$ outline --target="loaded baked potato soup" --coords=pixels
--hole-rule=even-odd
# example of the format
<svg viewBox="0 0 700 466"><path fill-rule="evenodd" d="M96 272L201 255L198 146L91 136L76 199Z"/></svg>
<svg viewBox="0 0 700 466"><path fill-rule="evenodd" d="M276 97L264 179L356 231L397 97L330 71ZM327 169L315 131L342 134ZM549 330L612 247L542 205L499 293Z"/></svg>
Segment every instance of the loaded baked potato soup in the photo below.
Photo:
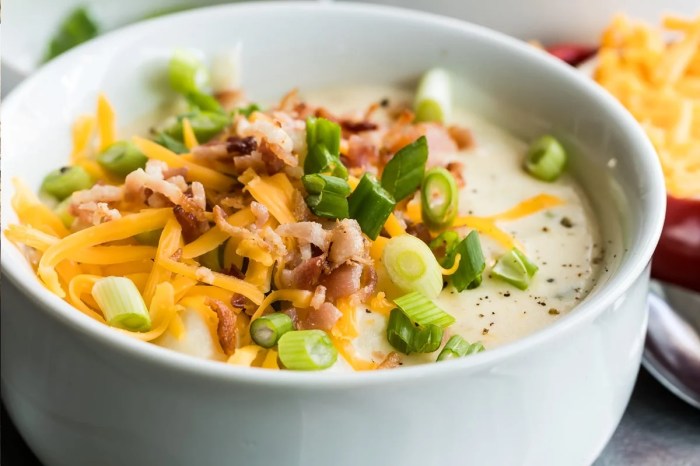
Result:
<svg viewBox="0 0 700 466"><path fill-rule="evenodd" d="M135 132L117 131L114 113L106 95L98 96L96 115L79 116L72 129L74 147L66 156L66 165L47 174L37 195L20 180L15 180L13 206L20 222L8 226L4 233L22 249L46 287L82 313L129 336L187 354L240 366L296 370L373 370L466 357L531 334L569 313L594 285L603 252L596 221L583 194L567 170L567 150L555 137L545 134L533 141L520 141L466 108L452 108L450 72L436 68L425 73L416 90L368 86L291 91L278 102L259 105L214 70L210 80L201 79L208 72L193 54L182 51L173 56L168 69L171 87L179 94L171 116Z"/></svg>

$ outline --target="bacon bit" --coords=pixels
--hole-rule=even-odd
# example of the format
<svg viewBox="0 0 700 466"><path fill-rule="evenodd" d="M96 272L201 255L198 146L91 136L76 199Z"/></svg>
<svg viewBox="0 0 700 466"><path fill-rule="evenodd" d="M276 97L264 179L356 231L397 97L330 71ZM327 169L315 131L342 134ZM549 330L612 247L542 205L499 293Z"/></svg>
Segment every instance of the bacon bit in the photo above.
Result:
<svg viewBox="0 0 700 466"><path fill-rule="evenodd" d="M366 247L364 238L359 225L357 221L353 219L344 219L332 230L331 237L331 244L329 250L329 260L333 268L337 267L351 260L362 261L366 261Z"/></svg>
<svg viewBox="0 0 700 466"><path fill-rule="evenodd" d="M368 131L373 131L378 128L377 124L373 123L369 121L359 121L341 120L340 124L343 130L352 133L358 133Z"/></svg>
<svg viewBox="0 0 700 466"><path fill-rule="evenodd" d="M192 182L190 189L192 195L192 199L198 208L200 208L203 212L206 208L206 195L205 190L202 184L197 181Z"/></svg>
<svg viewBox="0 0 700 466"><path fill-rule="evenodd" d="M299 103L298 88L294 88L285 95L280 102L278 109L282 111L288 112L294 109Z"/></svg>
<svg viewBox="0 0 700 466"><path fill-rule="evenodd" d="M257 173L268 170L262 158L261 153L256 151L251 154L252 155L238 156L233 158L234 166L235 170L239 173L244 173L247 169L251 168Z"/></svg>
<svg viewBox="0 0 700 466"><path fill-rule="evenodd" d="M89 202L102 203L116 202L122 200L123 196L123 190L121 187L108 185L103 185L95 184L92 188L85 190L74 192L71 197L71 204L78 205Z"/></svg>
<svg viewBox="0 0 700 466"><path fill-rule="evenodd" d="M205 304L211 308L216 313L218 318L217 329L217 334L221 347L226 355L232 355L236 348L238 332L236 327L237 315L231 308L221 301L208 297L205 300Z"/></svg>
<svg viewBox="0 0 700 466"><path fill-rule="evenodd" d="M313 257L303 262L297 266L291 271L290 278L292 288L306 289L309 290L318 284L324 267L325 260L325 256L316 256L318 257Z"/></svg>
<svg viewBox="0 0 700 466"><path fill-rule="evenodd" d="M271 176L281 171L286 165L285 161L276 154L281 151L275 149L274 145L269 144L266 140L262 140L260 147L261 160L264 163L267 174Z"/></svg>
<svg viewBox="0 0 700 466"><path fill-rule="evenodd" d="M283 308L282 312L290 317L291 321L292 319L293 326L295 330L300 330L299 310L296 308L292 306L289 307Z"/></svg>
<svg viewBox="0 0 700 466"><path fill-rule="evenodd" d="M188 168L186 167L177 167L171 168L169 167L163 171L163 176L166 180L176 176L186 177L186 176L188 172Z"/></svg>
<svg viewBox="0 0 700 466"><path fill-rule="evenodd" d="M248 155L257 149L257 142L253 136L241 137L236 136L232 136L226 139L226 150L228 154L244 155Z"/></svg>
<svg viewBox="0 0 700 466"><path fill-rule="evenodd" d="M240 294L236 293L234 293L231 298L230 300L231 304L234 308L236 308L244 310L248 301L246 297ZM242 279L245 277L241 276L240 278Z"/></svg>
<svg viewBox="0 0 700 466"><path fill-rule="evenodd" d="M293 211L294 217L302 221L307 221L312 218L312 214L301 193L299 190L293 190Z"/></svg>
<svg viewBox="0 0 700 466"><path fill-rule="evenodd" d="M469 129L461 127L455 125L447 128L448 133L455 143L460 150L466 149L472 147L474 143L473 135Z"/></svg>
<svg viewBox="0 0 700 466"><path fill-rule="evenodd" d="M455 162L450 162L446 165L446 169L453 175L457 184L458 188L463 188L466 184L463 174L464 169L464 165L462 162L458 162L454 161Z"/></svg>
<svg viewBox="0 0 700 466"><path fill-rule="evenodd" d="M191 212L186 211L182 206L177 205L172 209L176 219L182 228L182 233L184 240L188 243L194 241L209 229L209 225L208 222L198 220L196 215Z"/></svg>
<svg viewBox="0 0 700 466"><path fill-rule="evenodd" d="M325 301L318 309L310 308L302 310L299 310L299 328L304 330L313 329L319 329L327 331L331 330L342 314L335 305Z"/></svg>
<svg viewBox="0 0 700 466"><path fill-rule="evenodd" d="M242 98L244 94L240 91L232 89L226 89L228 90L219 91L214 94L215 99L219 102L224 109L228 111L235 109L237 105Z"/></svg>
<svg viewBox="0 0 700 466"><path fill-rule="evenodd" d="M367 264L364 268L361 280L365 284L360 290L357 295L360 301L361 302L365 302L369 297L373 295L378 281L378 276L374 267Z"/></svg>
<svg viewBox="0 0 700 466"><path fill-rule="evenodd" d="M370 120L372 116L382 105L383 101L381 102L374 102L370 104L366 111L364 116L364 120Z"/></svg>
<svg viewBox="0 0 700 466"><path fill-rule="evenodd" d="M348 263L342 265L329 274L322 277L320 283L327 288L327 299L334 301L338 298L355 295L360 290L361 286L361 279L363 272L363 266L356 263ZM309 259L314 260L315 258Z"/></svg>
<svg viewBox="0 0 700 466"><path fill-rule="evenodd" d="M310 306L315 309L319 309L325 301L326 295L326 288L320 284L316 288L310 302Z"/></svg>
<svg viewBox="0 0 700 466"><path fill-rule="evenodd" d="M398 353L391 351L386 357L377 367L377 369L392 369L397 367L401 364L401 359Z"/></svg>
<svg viewBox="0 0 700 466"><path fill-rule="evenodd" d="M175 261L180 261L180 260L182 256L182 248L177 248L169 258Z"/></svg>
<svg viewBox="0 0 700 466"><path fill-rule="evenodd" d="M428 245L432 239L429 228L423 223L414 223L409 220L406 220L406 232L411 235L416 237Z"/></svg>
<svg viewBox="0 0 700 466"><path fill-rule="evenodd" d="M121 213L116 209L110 209L106 202L86 202L79 205L73 204L69 205L69 212L77 218L77 227L84 226L98 225L113 220L121 219Z"/></svg>
<svg viewBox="0 0 700 466"><path fill-rule="evenodd" d="M243 279L246 277L245 276L242 272L236 265L232 263L229 268L228 270L225 270L221 272L225 274L239 279Z"/></svg>
<svg viewBox="0 0 700 466"><path fill-rule="evenodd" d="M214 280L214 276L212 271L206 267L202 266L197 268L195 272L195 276L198 280L208 284L212 284Z"/></svg>
<svg viewBox="0 0 700 466"><path fill-rule="evenodd" d="M292 237L298 240L303 244L312 244L316 246L323 252L328 251L331 234L327 229L326 231L320 223L306 221L281 225L275 230L279 235L285 237Z"/></svg>
<svg viewBox="0 0 700 466"><path fill-rule="evenodd" d="M379 154L376 145L367 139L357 135L351 135L348 140L348 146L347 155L341 155L343 163L348 167L364 167L378 159Z"/></svg>
<svg viewBox="0 0 700 466"><path fill-rule="evenodd" d="M256 219L255 224L258 228L262 228L266 224L269 219L269 212L266 206L262 204L255 201L252 201L250 205L251 210L254 215Z"/></svg>

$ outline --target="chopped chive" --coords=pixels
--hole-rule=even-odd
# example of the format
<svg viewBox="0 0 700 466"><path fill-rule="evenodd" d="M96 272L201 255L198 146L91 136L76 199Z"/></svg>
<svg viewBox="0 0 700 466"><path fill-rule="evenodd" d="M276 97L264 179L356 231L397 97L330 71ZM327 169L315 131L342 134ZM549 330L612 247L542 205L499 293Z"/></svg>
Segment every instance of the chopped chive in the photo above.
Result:
<svg viewBox="0 0 700 466"><path fill-rule="evenodd" d="M254 103L252 103L244 107L240 107L235 110L235 112L240 114L246 117L247 118L251 116L254 112L262 110L261 109L261 108L258 104Z"/></svg>
<svg viewBox="0 0 700 466"><path fill-rule="evenodd" d="M181 154L188 153L189 149L184 145L184 143L170 136L164 132L159 132L154 139L154 141L164 147L177 154Z"/></svg>
<svg viewBox="0 0 700 466"><path fill-rule="evenodd" d="M436 258L442 267L449 268L453 267L456 254L456 248L460 241L458 233L452 230L448 230L443 232L430 242L429 246L435 255Z"/></svg>
<svg viewBox="0 0 700 466"><path fill-rule="evenodd" d="M420 325L428 325L430 324L445 328L451 325L455 322L455 318L440 308L430 299L421 293L417 292L413 292L394 300L395 304L414 322Z"/></svg>
<svg viewBox="0 0 700 466"><path fill-rule="evenodd" d="M219 102L212 96L204 92L198 91L191 91L185 95L186 98L190 105L199 110L220 113L224 112L223 108Z"/></svg>
<svg viewBox="0 0 700 466"><path fill-rule="evenodd" d="M395 202L393 198L376 180L372 174L365 173L355 189L348 198L349 210L349 216L357 220L363 232L372 240L376 239L381 231L384 224L393 211L395 206Z"/></svg>
<svg viewBox="0 0 700 466"><path fill-rule="evenodd" d="M72 225L75 218L70 212L71 199L72 198L68 197L60 202L53 210L55 214L59 217L66 228L70 229Z"/></svg>
<svg viewBox="0 0 700 466"><path fill-rule="evenodd" d="M423 179L421 190L421 208L423 221L430 229L437 230L447 227L452 224L457 214L458 208L458 195L456 181L450 172L441 167L437 167L428 171Z"/></svg>
<svg viewBox="0 0 700 466"><path fill-rule="evenodd" d="M394 284L404 292L418 291L430 298L437 297L442 289L443 285L442 271L430 248L422 240L410 235L401 235L388 240L382 254L382 261L389 277Z"/></svg>
<svg viewBox="0 0 700 466"><path fill-rule="evenodd" d="M451 90L450 77L446 70L438 68L434 68L424 74L418 86L415 99L414 106L417 121L437 122L442 123L448 118L451 111Z"/></svg>
<svg viewBox="0 0 700 466"><path fill-rule="evenodd" d="M350 187L345 179L333 176L318 174L312 174L302 176L302 181L306 190L310 194L305 199L308 206L314 214L321 217L342 219L348 217L349 211L347 197L350 193Z"/></svg>
<svg viewBox="0 0 700 466"><path fill-rule="evenodd" d="M69 197L73 192L88 189L93 186L94 181L85 169L80 166L72 166L58 169L51 172L44 178L40 190L54 197L60 201Z"/></svg>
<svg viewBox="0 0 700 466"><path fill-rule="evenodd" d="M280 312L276 312L259 318L252 322L250 328L251 339L257 344L265 348L270 348L276 345L281 337L286 333L293 330L294 327L291 318L286 314Z"/></svg>
<svg viewBox="0 0 700 466"><path fill-rule="evenodd" d="M440 361L459 358L472 354L484 351L485 348L481 342L476 342L472 344L468 343L465 339L458 335L452 335L438 356L436 361Z"/></svg>
<svg viewBox="0 0 700 466"><path fill-rule="evenodd" d="M307 154L304 163L304 170L305 174L326 174L346 179L348 175L346 167L342 163L339 158L339 151L341 135L341 128L338 124L322 118L309 117L306 122Z"/></svg>
<svg viewBox="0 0 700 466"><path fill-rule="evenodd" d="M387 190L394 198L398 202L412 194L420 187L425 170L425 165L428 158L428 148L426 136L422 136L414 142L405 146L396 153L386 165L382 173L381 183L383 188Z"/></svg>
<svg viewBox="0 0 700 466"><path fill-rule="evenodd" d="M393 348L405 354L409 354L414 352L427 353L432 352L438 349L441 343L443 329L437 325L429 324L422 326L416 326L407 315L398 308L396 308L391 311L387 326L387 339Z"/></svg>
<svg viewBox="0 0 700 466"><path fill-rule="evenodd" d="M526 171L534 177L541 180L550 182L556 180L562 173L565 167L567 160L567 155L565 150L561 144L553 137L548 134L539 138L529 147L524 164Z"/></svg>
<svg viewBox="0 0 700 466"><path fill-rule="evenodd" d="M101 153L97 155L97 162L106 170L116 175L124 177L133 171L139 168L144 168L148 159L138 148L132 141L119 141L109 146Z"/></svg>
<svg viewBox="0 0 700 466"><path fill-rule="evenodd" d="M527 289L531 279L539 268L533 263L520 251L516 248L514 248L499 258L492 270L492 275L513 285L522 290Z"/></svg>
<svg viewBox="0 0 700 466"><path fill-rule="evenodd" d="M72 11L61 23L58 30L52 38L47 49L44 60L48 61L72 48L97 36L100 29L84 7L78 7Z"/></svg>
<svg viewBox="0 0 700 466"><path fill-rule="evenodd" d="M278 342L279 359L287 369L296 370L318 370L325 369L333 365L337 359L337 351L327 333L321 330L301 330L297 331L289 331L283 334Z"/></svg>
<svg viewBox="0 0 700 466"><path fill-rule="evenodd" d="M155 230L148 231L136 234L134 237L139 243L147 245L156 246L158 245L163 229L157 229Z"/></svg>
<svg viewBox="0 0 700 466"><path fill-rule="evenodd" d="M226 128L231 122L228 116L214 112L196 110L196 111L184 114L178 116L175 123L165 130L166 134L179 142L183 142L183 128L182 121L187 118L199 143L203 143L208 141Z"/></svg>
<svg viewBox="0 0 700 466"><path fill-rule="evenodd" d="M461 257L457 271L451 277L451 284L460 292L466 289L472 289L477 287L481 284L483 271L485 267L485 261L481 247L478 232L473 229L456 247L453 254L460 254Z"/></svg>
<svg viewBox="0 0 700 466"><path fill-rule="evenodd" d="M186 94L194 92L198 92L208 79L206 67L193 52L186 50L176 50L169 62L168 69L169 82L173 90L182 94Z"/></svg>
<svg viewBox="0 0 700 466"><path fill-rule="evenodd" d="M123 277L110 276L97 280L92 289L92 295L103 313L105 319L109 325L132 331L143 332L151 329L151 320L148 310L142 297L136 286L130 279Z"/></svg>

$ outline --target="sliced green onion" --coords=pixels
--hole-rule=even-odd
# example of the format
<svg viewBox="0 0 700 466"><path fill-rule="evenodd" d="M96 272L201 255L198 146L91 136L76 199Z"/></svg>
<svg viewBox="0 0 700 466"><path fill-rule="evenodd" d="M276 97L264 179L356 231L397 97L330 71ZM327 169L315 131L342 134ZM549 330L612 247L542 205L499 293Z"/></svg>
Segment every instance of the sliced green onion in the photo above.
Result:
<svg viewBox="0 0 700 466"><path fill-rule="evenodd" d="M279 359L287 369L296 370L318 370L325 369L333 365L337 359L337 351L326 332L319 330L300 330L298 331L289 331L285 333L279 338L278 345Z"/></svg>
<svg viewBox="0 0 700 466"><path fill-rule="evenodd" d="M100 29L84 7L78 7L72 11L61 23L58 30L51 40L45 55L45 61L50 60L72 48L97 36Z"/></svg>
<svg viewBox="0 0 700 466"><path fill-rule="evenodd" d="M169 82L174 91L184 94L194 92L198 92L207 81L207 71L204 65L194 53L188 50L176 50L169 63L168 70Z"/></svg>
<svg viewBox="0 0 700 466"><path fill-rule="evenodd" d="M72 198L68 197L60 202L53 210L56 215L60 218L65 227L69 229L72 225L75 218L70 212L71 199Z"/></svg>
<svg viewBox="0 0 700 466"><path fill-rule="evenodd" d="M422 240L410 235L401 235L388 240L382 254L382 261L389 277L394 284L404 292L418 291L430 299L438 296L443 286L442 272L436 259L429 247Z"/></svg>
<svg viewBox="0 0 700 466"><path fill-rule="evenodd" d="M304 172L307 174L314 174L318 173L327 174L346 179L348 175L346 168L339 159L339 151L341 135L341 130L340 125L331 121L321 118L309 117L306 122L307 154L304 163Z"/></svg>
<svg viewBox="0 0 700 466"><path fill-rule="evenodd" d="M555 180L563 173L567 160L567 153L561 144L553 137L549 135L544 135L532 143L528 150L524 164L525 169L529 174L538 179L551 182Z"/></svg>
<svg viewBox="0 0 700 466"><path fill-rule="evenodd" d="M454 252L455 256L459 253L461 257L457 271L451 277L451 284L460 292L466 289L472 289L477 287L481 284L483 271L485 267L485 259L481 247L478 232L473 229L456 247Z"/></svg>
<svg viewBox="0 0 700 466"><path fill-rule="evenodd" d="M458 195L456 181L450 172L441 167L436 167L428 171L423 179L421 190L421 208L423 221L430 229L437 230L447 227L453 223L458 211Z"/></svg>
<svg viewBox="0 0 700 466"><path fill-rule="evenodd" d="M432 240L429 245L440 265L445 268L450 268L454 265L454 261L456 256L456 248L460 241L458 233L452 230L449 230L442 233Z"/></svg>
<svg viewBox="0 0 700 466"><path fill-rule="evenodd" d="M414 322L420 325L428 325L430 324L445 328L451 325L455 322L455 318L440 308L430 299L421 293L417 292L413 292L394 300L395 304Z"/></svg>
<svg viewBox="0 0 700 466"><path fill-rule="evenodd" d="M110 276L97 280L92 289L92 295L100 308L107 322L111 326L117 327L132 331L143 332L151 329L151 320L148 310L142 297L136 286L130 279L123 277Z"/></svg>
<svg viewBox="0 0 700 466"><path fill-rule="evenodd" d="M189 149L184 145L184 143L170 136L164 132L159 132L154 139L154 141L164 147L177 154L181 154L188 153Z"/></svg>
<svg viewBox="0 0 700 466"><path fill-rule="evenodd" d="M441 123L448 119L451 111L451 90L450 77L446 70L438 68L434 68L424 74L418 86L415 99L414 106L417 121L436 122Z"/></svg>
<svg viewBox="0 0 700 466"><path fill-rule="evenodd" d="M527 289L531 279L539 268L533 263L520 251L516 248L513 249L499 258L491 271L494 276L511 284L522 290Z"/></svg>
<svg viewBox="0 0 700 466"><path fill-rule="evenodd" d="M211 250L200 256L198 256L197 260L199 264L215 272L220 272L222 269L222 261L220 255L220 250L218 247Z"/></svg>
<svg viewBox="0 0 700 466"><path fill-rule="evenodd" d="M134 237L139 243L147 245L156 246L158 245L163 229L157 229L155 230L148 231L136 234Z"/></svg>
<svg viewBox="0 0 700 466"><path fill-rule="evenodd" d="M332 155L337 156L339 155L340 142L342 133L340 125L324 118L309 117L306 121L306 134L307 146L310 148L319 145L323 145Z"/></svg>
<svg viewBox="0 0 700 466"><path fill-rule="evenodd" d="M224 112L223 108L219 102L212 96L206 93L199 91L193 91L186 94L185 96L190 105L197 109L205 111L220 113Z"/></svg>
<svg viewBox="0 0 700 466"><path fill-rule="evenodd" d="M412 346L413 351L419 353L430 353L436 351L441 345L443 333L443 328L437 325L431 324L426 324L428 325L418 327L414 329L414 333Z"/></svg>
<svg viewBox="0 0 700 466"><path fill-rule="evenodd" d="M280 312L276 312L259 318L252 322L250 328L251 339L257 344L265 348L270 348L276 345L279 339L286 333L293 330L294 326L291 318L286 314Z"/></svg>
<svg viewBox="0 0 700 466"><path fill-rule="evenodd" d="M93 186L94 181L85 169L80 166L73 166L69 167L64 167L50 172L44 179L41 186L41 190L54 197L59 200L63 200L70 196L73 192L88 189Z"/></svg>
<svg viewBox="0 0 700 466"><path fill-rule="evenodd" d="M124 177L139 168L144 168L148 159L138 148L132 141L119 141L109 146L101 153L97 155L97 162L108 171L116 175Z"/></svg>
<svg viewBox="0 0 700 466"><path fill-rule="evenodd" d="M355 189L348 198L349 210L349 216L357 220L362 230L370 239L375 240L381 231L384 224L393 211L395 206L395 202L393 198L386 190L382 188L372 174L365 173Z"/></svg>
<svg viewBox="0 0 700 466"><path fill-rule="evenodd" d="M302 176L302 181L307 192L311 194L319 194L323 192L329 192L344 196L348 196L351 191L350 187L347 181L338 177L320 174L312 174Z"/></svg>
<svg viewBox="0 0 700 466"><path fill-rule="evenodd" d="M179 115L175 124L174 124L165 131L167 135L179 141L183 141L183 127L182 122L184 118L188 119L191 125L193 131L199 143L203 143L208 141L219 133L230 124L230 118L219 113L206 111L196 111L187 114Z"/></svg>
<svg viewBox="0 0 700 466"><path fill-rule="evenodd" d="M320 217L342 219L348 217L349 211L347 197L350 193L351 189L347 181L341 178L333 176L318 174L312 174L302 176L302 181L306 190L310 194L305 199L308 206L314 214Z"/></svg>
<svg viewBox="0 0 700 466"><path fill-rule="evenodd" d="M398 307L391 311L387 326L387 339L393 348L405 354L409 354L413 352L419 352L424 353L436 351L441 342L443 330L439 326L430 324L425 326L416 326L407 315L402 312Z"/></svg>
<svg viewBox="0 0 700 466"><path fill-rule="evenodd" d="M382 173L381 183L383 188L387 190L394 198L398 202L412 194L420 187L425 171L425 167L428 157L428 148L426 136L422 136L415 141L399 150L386 165Z"/></svg>
<svg viewBox="0 0 700 466"><path fill-rule="evenodd" d="M247 118L255 112L261 110L261 108L258 104L254 103L252 103L247 106L236 109L236 112L243 115Z"/></svg>
<svg viewBox="0 0 700 466"><path fill-rule="evenodd" d="M436 361L440 361L460 358L465 356L483 351L485 348L481 342L476 342L472 344L468 343L465 339L458 335L453 335L448 341L438 356Z"/></svg>

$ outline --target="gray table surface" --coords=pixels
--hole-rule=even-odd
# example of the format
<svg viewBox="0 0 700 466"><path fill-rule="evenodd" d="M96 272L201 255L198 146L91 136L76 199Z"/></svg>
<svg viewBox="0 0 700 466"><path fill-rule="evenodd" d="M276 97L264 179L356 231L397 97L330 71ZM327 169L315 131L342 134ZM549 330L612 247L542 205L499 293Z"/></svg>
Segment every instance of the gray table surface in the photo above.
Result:
<svg viewBox="0 0 700 466"><path fill-rule="evenodd" d="M632 398L620 425L594 466L700 466L700 410L695 409L676 398L662 386L645 370L641 368ZM1 449L1 463L6 466L36 466L41 464L32 453L16 430L8 416L3 405L0 431Z"/></svg>

